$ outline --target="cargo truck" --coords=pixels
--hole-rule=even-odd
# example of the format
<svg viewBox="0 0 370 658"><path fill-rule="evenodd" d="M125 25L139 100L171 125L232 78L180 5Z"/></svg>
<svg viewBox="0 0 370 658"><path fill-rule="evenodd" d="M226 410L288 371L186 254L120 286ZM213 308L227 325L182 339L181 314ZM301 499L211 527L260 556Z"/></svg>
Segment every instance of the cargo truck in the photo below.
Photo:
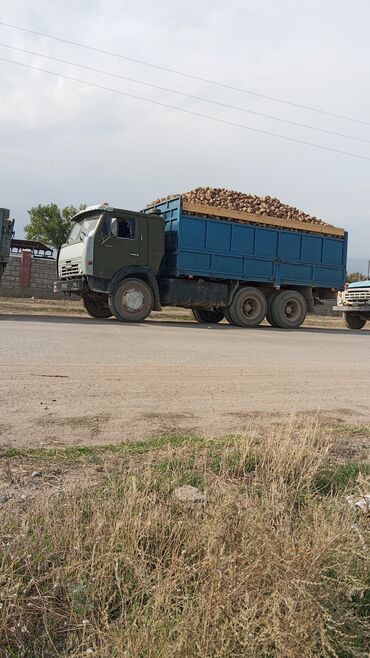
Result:
<svg viewBox="0 0 370 658"><path fill-rule="evenodd" d="M370 260L369 262L367 280L353 282L345 286L344 290L338 292L337 299L337 304L334 308L334 311L341 312L346 326L351 329L362 329L365 325L367 321L370 321Z"/></svg>
<svg viewBox="0 0 370 658"><path fill-rule="evenodd" d="M92 206L78 213L66 244L61 247L57 259L58 277L53 290L81 296L86 310L92 317L107 318L113 315L122 322L141 322L154 310L159 311L164 305L191 308L197 322L216 323L225 318L231 324L243 327L257 327L266 317L270 325L286 329L299 327L321 299L335 298L337 291L343 288L346 268L347 233L342 229L188 203L180 196L137 212L128 211L105 205Z"/></svg>
<svg viewBox="0 0 370 658"><path fill-rule="evenodd" d="M0 284L6 266L9 260L11 247L11 240L13 236L14 230L14 220L9 220L10 211L4 208L0 208Z"/></svg>

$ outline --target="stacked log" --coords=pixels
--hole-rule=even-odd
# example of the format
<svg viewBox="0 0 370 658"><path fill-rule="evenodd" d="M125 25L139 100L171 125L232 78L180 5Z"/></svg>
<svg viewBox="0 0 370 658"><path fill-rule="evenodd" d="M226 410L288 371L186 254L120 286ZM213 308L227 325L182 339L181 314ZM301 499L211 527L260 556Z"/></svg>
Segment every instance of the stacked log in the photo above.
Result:
<svg viewBox="0 0 370 658"><path fill-rule="evenodd" d="M279 199L268 196L259 196L240 192L224 188L198 187L191 191L181 194L173 194L166 197L155 200L150 206L181 196L184 202L195 204L200 204L217 208L221 208L246 212L256 215L261 215L307 223L331 227L332 225L314 216L308 214L297 208L281 202Z"/></svg>

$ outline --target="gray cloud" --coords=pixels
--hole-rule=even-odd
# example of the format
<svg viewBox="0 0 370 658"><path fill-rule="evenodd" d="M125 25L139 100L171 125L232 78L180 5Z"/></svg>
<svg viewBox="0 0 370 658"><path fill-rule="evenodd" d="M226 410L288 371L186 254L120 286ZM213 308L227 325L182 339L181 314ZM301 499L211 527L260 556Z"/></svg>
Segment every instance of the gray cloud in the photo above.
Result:
<svg viewBox="0 0 370 658"><path fill-rule="evenodd" d="M20 67L0 62L0 140L1 146L0 205L10 207L17 220L18 236L27 220L27 209L34 204L52 201L62 204L105 201L137 210L160 194L184 191L201 184L219 185L259 194L271 194L350 230L350 255L368 257L370 237L368 201L370 163L222 125ZM170 0L146 1L79 1L60 4L42 0L35 5L30 0L2 1L2 20L89 44L147 61L336 112L370 120L370 94L368 80L370 4L365 0L349 3L336 0L308 0L250 1L189 0L181 5ZM0 27L0 41L199 95L267 113L370 139L370 127L357 125L270 102L45 39ZM12 52L0 46L0 56L30 64L163 102L263 129L370 156L370 146L215 107L35 57Z"/></svg>

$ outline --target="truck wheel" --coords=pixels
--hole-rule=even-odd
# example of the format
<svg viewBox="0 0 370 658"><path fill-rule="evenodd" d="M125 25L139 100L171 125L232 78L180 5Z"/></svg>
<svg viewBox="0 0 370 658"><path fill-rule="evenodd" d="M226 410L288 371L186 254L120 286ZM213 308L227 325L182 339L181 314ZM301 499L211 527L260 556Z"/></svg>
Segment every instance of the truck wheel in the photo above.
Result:
<svg viewBox="0 0 370 658"><path fill-rule="evenodd" d="M228 323L235 326L236 324L232 319L230 315L229 308L224 308L224 316Z"/></svg>
<svg viewBox="0 0 370 658"><path fill-rule="evenodd" d="M366 319L362 317L349 312L345 312L347 313L343 313L343 318L346 326L350 329L356 329L358 330L363 328L366 323Z"/></svg>
<svg viewBox="0 0 370 658"><path fill-rule="evenodd" d="M108 306L108 300L106 296L85 295L82 299L85 309L90 316L96 318L108 318L112 316L112 313Z"/></svg>
<svg viewBox="0 0 370 658"><path fill-rule="evenodd" d="M228 310L232 320L236 325L244 327L257 327L263 320L266 314L267 308L266 298L262 292L256 288L241 287L236 293Z"/></svg>
<svg viewBox="0 0 370 658"><path fill-rule="evenodd" d="M279 293L279 291L275 291L274 293L270 294L270 295L267 299L267 308L266 319L269 324L273 327L277 327L278 326L275 321L272 315L271 311L272 303L276 297Z"/></svg>
<svg viewBox="0 0 370 658"><path fill-rule="evenodd" d="M203 323L207 323L211 324L213 323L217 323L224 319L224 314L223 309L217 308L212 309L208 309L192 308L192 312L194 317L198 322Z"/></svg>
<svg viewBox="0 0 370 658"><path fill-rule="evenodd" d="M128 278L121 281L114 290L110 301L110 305L114 315L120 322L141 322L145 320L148 315L152 312L154 303L153 293L149 285L144 280L133 278Z"/></svg>
<svg viewBox="0 0 370 658"><path fill-rule="evenodd" d="M298 291L290 290L286 290L277 294L271 304L271 311L270 309L271 319L275 322L275 326L286 329L294 329L300 327L306 318L307 310L307 304L305 298Z"/></svg>

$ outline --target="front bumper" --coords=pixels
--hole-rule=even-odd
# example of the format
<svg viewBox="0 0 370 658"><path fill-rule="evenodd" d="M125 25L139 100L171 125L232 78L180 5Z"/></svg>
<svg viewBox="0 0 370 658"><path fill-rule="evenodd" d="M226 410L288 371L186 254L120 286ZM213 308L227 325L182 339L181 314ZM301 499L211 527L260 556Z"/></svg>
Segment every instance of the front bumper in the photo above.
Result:
<svg viewBox="0 0 370 658"><path fill-rule="evenodd" d="M59 279L53 283L53 289L55 293L59 292L74 293L80 293L84 290L85 286L85 280L82 278L74 279L65 279L67 280Z"/></svg>
<svg viewBox="0 0 370 658"><path fill-rule="evenodd" d="M362 305L353 305L335 306L333 307L333 311L338 311L343 313L352 312L356 313L360 313L364 312L365 313L370 314L370 307L367 303Z"/></svg>

